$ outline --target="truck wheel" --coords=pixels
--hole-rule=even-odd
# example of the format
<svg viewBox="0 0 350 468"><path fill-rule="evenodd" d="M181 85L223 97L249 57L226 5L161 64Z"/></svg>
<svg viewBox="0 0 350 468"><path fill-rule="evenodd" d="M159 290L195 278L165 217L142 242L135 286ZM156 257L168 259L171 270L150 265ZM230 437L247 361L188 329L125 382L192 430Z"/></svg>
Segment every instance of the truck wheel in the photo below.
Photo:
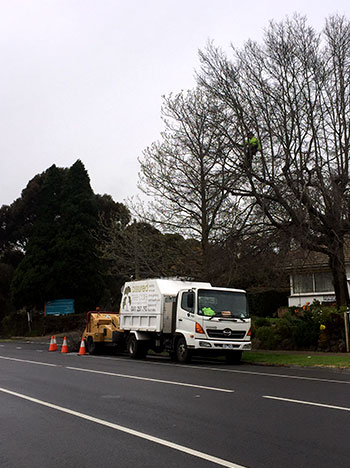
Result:
<svg viewBox="0 0 350 468"><path fill-rule="evenodd" d="M128 345L128 349L130 357L134 359L140 359L145 357L147 352L147 350L145 345L142 341L135 339L137 338L133 335L129 337Z"/></svg>
<svg viewBox="0 0 350 468"><path fill-rule="evenodd" d="M97 348L96 344L91 336L89 336L86 342L86 344L87 352L92 355L97 353Z"/></svg>
<svg viewBox="0 0 350 468"><path fill-rule="evenodd" d="M184 337L180 337L177 342L176 347L176 354L177 360L179 363L183 363L190 362L192 356L191 355L191 351L188 349L186 341Z"/></svg>
<svg viewBox="0 0 350 468"><path fill-rule="evenodd" d="M230 351L232 352L227 352L226 357L226 362L229 364L239 364L241 360L242 355L242 351Z"/></svg>

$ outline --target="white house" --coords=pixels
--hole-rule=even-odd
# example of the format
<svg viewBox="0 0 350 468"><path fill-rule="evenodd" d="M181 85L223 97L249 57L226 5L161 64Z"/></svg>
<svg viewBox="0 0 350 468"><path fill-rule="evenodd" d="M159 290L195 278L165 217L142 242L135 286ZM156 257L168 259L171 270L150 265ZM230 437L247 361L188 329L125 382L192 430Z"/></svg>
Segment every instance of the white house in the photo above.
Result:
<svg viewBox="0 0 350 468"><path fill-rule="evenodd" d="M290 275L290 294L288 301L288 306L302 306L307 302L311 303L316 300L323 304L328 305L334 304L336 299L333 284L332 275L329 266L328 256L317 252L306 252L296 251L287 256L291 259L291 263L288 268ZM345 252L346 270L349 292L350 290L350 252Z"/></svg>

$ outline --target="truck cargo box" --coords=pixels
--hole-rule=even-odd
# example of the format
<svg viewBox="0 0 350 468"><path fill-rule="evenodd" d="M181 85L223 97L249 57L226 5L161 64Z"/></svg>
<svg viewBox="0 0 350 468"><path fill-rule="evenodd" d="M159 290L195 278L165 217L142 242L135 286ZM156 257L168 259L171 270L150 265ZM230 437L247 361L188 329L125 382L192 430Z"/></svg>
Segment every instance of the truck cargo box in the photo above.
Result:
<svg viewBox="0 0 350 468"><path fill-rule="evenodd" d="M149 279L147 280L129 282L125 283L121 304L120 317L120 328L124 330L132 330L152 332L160 332L171 333L172 308L172 304L176 299L177 294L180 290L196 288L211 288L211 284L203 282L194 282L164 279Z"/></svg>

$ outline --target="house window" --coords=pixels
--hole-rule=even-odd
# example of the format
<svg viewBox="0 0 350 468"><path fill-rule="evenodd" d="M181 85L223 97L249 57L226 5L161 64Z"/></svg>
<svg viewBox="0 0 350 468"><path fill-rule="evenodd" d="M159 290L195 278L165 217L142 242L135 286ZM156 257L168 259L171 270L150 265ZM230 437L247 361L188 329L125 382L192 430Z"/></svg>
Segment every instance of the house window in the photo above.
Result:
<svg viewBox="0 0 350 468"><path fill-rule="evenodd" d="M304 293L325 292L331 292L334 290L331 272L315 272L317 273L299 274L293 276L293 293L296 294Z"/></svg>
<svg viewBox="0 0 350 468"><path fill-rule="evenodd" d="M333 280L332 274L329 272L319 272L314 274L315 288L315 292L329 292L334 291Z"/></svg>

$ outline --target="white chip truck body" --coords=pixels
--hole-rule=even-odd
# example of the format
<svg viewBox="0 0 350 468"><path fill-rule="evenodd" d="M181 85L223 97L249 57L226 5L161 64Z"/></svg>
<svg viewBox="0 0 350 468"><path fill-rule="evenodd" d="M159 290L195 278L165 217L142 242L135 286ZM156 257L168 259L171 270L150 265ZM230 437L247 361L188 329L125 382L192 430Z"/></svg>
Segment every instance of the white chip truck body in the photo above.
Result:
<svg viewBox="0 0 350 468"><path fill-rule="evenodd" d="M214 287L209 283L166 279L150 279L124 283L121 303L119 324L127 340L127 345L130 356L134 358L143 358L150 348L157 352L167 351L172 358L180 362L188 362L193 355L205 355L210 356L225 355L228 362L239 362L243 351L251 349L251 322L249 316L246 294L244 290L228 288Z"/></svg>

